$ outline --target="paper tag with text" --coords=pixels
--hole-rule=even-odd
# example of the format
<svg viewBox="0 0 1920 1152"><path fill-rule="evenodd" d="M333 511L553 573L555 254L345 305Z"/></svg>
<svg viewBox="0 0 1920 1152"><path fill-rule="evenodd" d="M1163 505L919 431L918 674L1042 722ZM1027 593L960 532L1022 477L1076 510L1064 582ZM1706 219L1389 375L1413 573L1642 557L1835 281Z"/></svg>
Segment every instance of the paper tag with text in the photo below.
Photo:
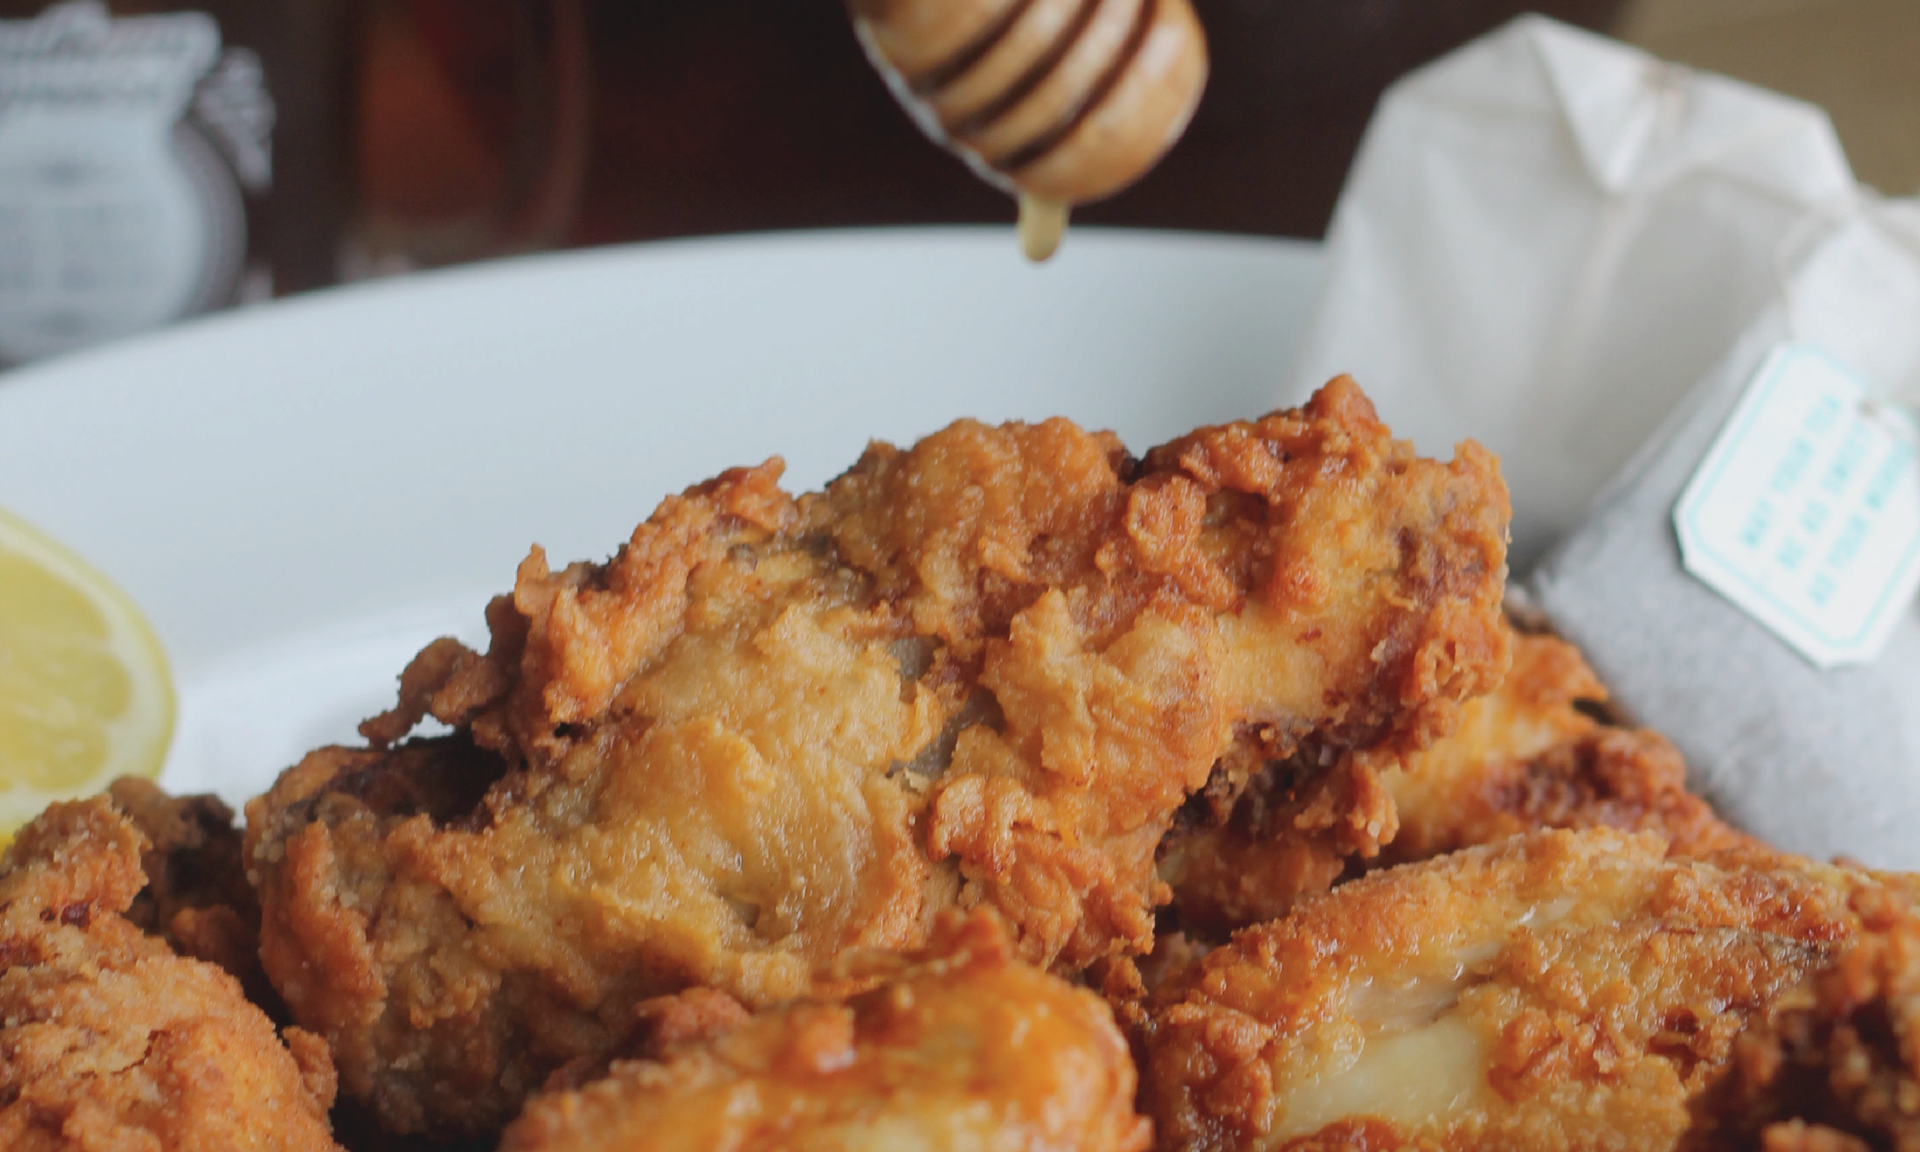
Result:
<svg viewBox="0 0 1920 1152"><path fill-rule="evenodd" d="M1675 505L1675 521L1686 569L1758 620L1819 667L1873 661L1883 649L1901 613L1910 610L1920 583L1920 428L1903 408L1874 403L1863 381L1824 352L1802 344L1774 348Z"/></svg>

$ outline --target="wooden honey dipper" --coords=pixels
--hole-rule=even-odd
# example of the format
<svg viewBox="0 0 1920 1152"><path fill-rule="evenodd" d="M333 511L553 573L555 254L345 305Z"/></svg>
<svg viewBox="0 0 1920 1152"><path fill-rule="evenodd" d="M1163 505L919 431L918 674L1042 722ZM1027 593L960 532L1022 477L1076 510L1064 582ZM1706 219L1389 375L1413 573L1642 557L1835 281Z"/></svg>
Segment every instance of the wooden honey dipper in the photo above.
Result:
<svg viewBox="0 0 1920 1152"><path fill-rule="evenodd" d="M899 99L929 136L961 157L989 182L1019 196L1021 245L1030 259L1045 260L1058 247L1072 206L1111 196L1144 175L1180 137L1198 104L1209 65L1204 35L1189 0L848 0L856 31L874 63Z"/></svg>

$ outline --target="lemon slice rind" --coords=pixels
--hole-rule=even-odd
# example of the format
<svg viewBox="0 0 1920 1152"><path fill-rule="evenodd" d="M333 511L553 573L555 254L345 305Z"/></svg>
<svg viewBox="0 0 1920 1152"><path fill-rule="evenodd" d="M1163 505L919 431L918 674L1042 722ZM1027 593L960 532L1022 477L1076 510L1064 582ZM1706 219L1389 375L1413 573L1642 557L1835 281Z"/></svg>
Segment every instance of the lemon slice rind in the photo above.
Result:
<svg viewBox="0 0 1920 1152"><path fill-rule="evenodd" d="M107 749L104 761L88 776L62 788L34 787L23 782L17 766L0 763L0 843L52 802L92 795L121 775L158 776L170 744L175 716L175 695L166 657L155 633L131 600L93 566L17 517L0 508L0 553L24 558L85 598L107 628L102 650L126 672L130 687L128 702L116 717L102 721Z"/></svg>

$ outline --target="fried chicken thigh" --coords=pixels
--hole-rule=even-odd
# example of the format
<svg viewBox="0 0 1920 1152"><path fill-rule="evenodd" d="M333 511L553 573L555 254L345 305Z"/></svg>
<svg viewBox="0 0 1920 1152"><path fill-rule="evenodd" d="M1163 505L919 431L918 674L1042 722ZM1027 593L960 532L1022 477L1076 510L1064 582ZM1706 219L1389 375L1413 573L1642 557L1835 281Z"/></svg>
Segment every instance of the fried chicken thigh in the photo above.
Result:
<svg viewBox="0 0 1920 1152"><path fill-rule="evenodd" d="M948 912L925 953L876 957L856 976L875 987L844 1002L801 1002L727 1025L708 1004L672 1005L698 1020L692 1041L668 1045L651 1059L617 1064L611 1076L582 1089L536 1098L505 1135L501 1152L780 1152L911 1149L920 1152L1069 1149L1079 1152L1145 1152L1151 1128L1134 1110L1136 1074L1125 1038L1098 997L1017 960L997 916L981 908L966 918Z"/></svg>
<svg viewBox="0 0 1920 1152"><path fill-rule="evenodd" d="M1745 849L1702 860L1671 856L1661 834L1592 830L1536 832L1418 864L1378 871L1300 903L1286 919L1248 930L1165 983L1151 1001L1145 1093L1163 1148L1189 1150L1388 1148L1551 1150L1676 1148L1690 1128L1690 1108L1726 1074L1735 1038L1835 954L1862 924L1848 900L1872 881L1864 874Z"/></svg>
<svg viewBox="0 0 1920 1152"><path fill-rule="evenodd" d="M1497 690L1466 703L1458 730L1422 751L1399 757L1368 748L1345 755L1329 770L1309 778L1284 763L1263 767L1217 823L1203 818L1169 836L1162 846L1161 875L1171 886L1181 928L1218 941L1236 929L1282 917L1299 898L1371 868L1416 861L1535 829L1599 827L1656 831L1667 837L1676 853L1695 855L1754 843L1720 821L1705 802L1686 790L1684 761L1656 732L1611 726L1591 714L1607 694L1576 648L1549 635L1514 633L1512 669Z"/></svg>
<svg viewBox="0 0 1920 1152"><path fill-rule="evenodd" d="M1500 612L1508 503L1492 457L1468 442L1450 464L1424 460L1389 435L1355 385L1341 379L1299 410L1197 431L1134 460L1114 438L1068 424L953 425L905 451L878 444L823 492L795 499L778 488L779 461L726 473L665 502L609 563L551 570L539 549L521 566L513 593L488 608L492 645L484 657L447 640L428 647L402 675L399 707L363 727L369 747L316 751L248 808L247 861L263 896L263 963L298 1021L328 1036L346 1088L397 1130L496 1130L553 1068L613 1051L641 1001L708 984L758 1009L810 991L815 968L847 948L921 948L941 908L991 906L1007 919L1021 960L1068 970L1151 947L1154 909L1169 895L1155 874L1156 846L1194 789L1229 792L1247 776L1219 766L1419 747L1456 724L1460 703L1498 684L1509 657ZM406 738L427 714L452 727L450 736Z"/></svg>
<svg viewBox="0 0 1920 1152"><path fill-rule="evenodd" d="M264 1013L245 1000L237 981L212 964L174 955L160 939L145 934L124 916L146 883L139 861L147 841L105 799L54 805L19 834L0 867L0 1147L16 1152L74 1150L337 1152L326 1122L335 1082L323 1041L290 1028L283 1043Z"/></svg>
<svg viewBox="0 0 1920 1152"><path fill-rule="evenodd" d="M1852 903L1866 924L1862 933L1836 962L1780 1001L1767 1025L1743 1035L1735 1045L1734 1076L1699 1112L1689 1149L1779 1152L1920 1152L1920 918L1912 909L1913 878L1907 876L1902 887L1873 887L1857 892Z"/></svg>
<svg viewBox="0 0 1920 1152"><path fill-rule="evenodd" d="M259 906L242 864L242 835L228 806L213 795L170 796L150 780L126 776L111 783L107 795L148 842L140 863L147 882L127 912L127 918L144 930L163 937L178 954L218 964L241 981L250 999L257 1003L275 999L258 959Z"/></svg>
<svg viewBox="0 0 1920 1152"><path fill-rule="evenodd" d="M1550 635L1515 635L1513 668L1499 689L1466 705L1460 729L1423 752L1381 769L1381 782L1397 808L1399 831L1379 856L1382 865L1409 862L1543 828L1607 827L1661 833L1675 853L1695 856L1757 844L1721 821L1705 801L1687 790L1685 762L1669 742L1654 731L1613 726L1593 717L1594 706L1604 704L1608 695L1575 647Z"/></svg>

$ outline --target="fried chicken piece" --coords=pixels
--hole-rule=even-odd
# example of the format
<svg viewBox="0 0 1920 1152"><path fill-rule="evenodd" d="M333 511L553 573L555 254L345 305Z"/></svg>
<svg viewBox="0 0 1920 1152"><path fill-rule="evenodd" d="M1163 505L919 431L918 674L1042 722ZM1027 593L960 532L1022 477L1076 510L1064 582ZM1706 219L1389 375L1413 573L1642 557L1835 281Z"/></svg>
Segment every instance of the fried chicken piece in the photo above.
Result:
<svg viewBox="0 0 1920 1152"><path fill-rule="evenodd" d="M1301 902L1286 919L1248 930L1163 986L1151 1002L1145 1096L1165 1149L1319 1149L1332 1147L1537 1150L1675 1148L1689 1128L1689 1106L1726 1073L1735 1038L1860 930L1848 897L1873 881L1866 874L1750 850L1694 860L1670 855L1662 835L1599 829L1539 831L1419 864L1378 871Z"/></svg>
<svg viewBox="0 0 1920 1152"><path fill-rule="evenodd" d="M174 955L124 916L147 881L139 863L148 843L104 798L54 805L21 832L0 866L0 1147L20 1152L138 1149L144 1152L196 1152L213 1149L338 1152L327 1127L335 1080L323 1040L288 1028L284 1044L265 1015L245 1000L238 983L215 965Z"/></svg>
<svg viewBox="0 0 1920 1152"><path fill-rule="evenodd" d="M1183 802L1223 762L1287 756L1297 748L1414 747L1456 723L1460 702L1497 684L1509 654L1499 612L1508 503L1492 457L1468 443L1450 465L1421 459L1390 436L1356 386L1342 379L1301 410L1199 431L1133 461L1115 439L1056 419L1039 425L958 423L904 451L878 444L824 492L794 500L776 486L780 463L731 472L665 502L610 562L551 571L538 549L521 567L513 594L490 605L488 654L437 641L402 674L399 707L364 727L373 747L316 751L249 807L247 855L263 896L263 961L297 1020L329 1037L346 1089L401 1131L490 1132L556 1067L613 1052L640 1001L707 984L760 1008L808 992L816 966L847 948L920 948L939 909L991 905L1007 918L1024 961L1070 969L1151 947L1154 907L1168 898L1154 871L1155 847ZM403 740L428 713L455 729L443 738Z"/></svg>
<svg viewBox="0 0 1920 1152"><path fill-rule="evenodd" d="M653 1059L616 1064L610 1077L580 1089L534 1099L505 1134L500 1152L620 1152L907 1149L960 1152L982 1149L1074 1149L1080 1152L1144 1152L1152 1142L1149 1124L1133 1110L1137 1075L1124 1038L1099 998L1018 960L998 917L982 908L966 917L948 912L924 953L873 957L856 976L875 987L844 1002L801 1002L746 1019L713 1009L711 993L689 993L649 1007L658 1016L683 1016Z"/></svg>
<svg viewBox="0 0 1920 1152"><path fill-rule="evenodd" d="M1362 752L1332 755L1330 766L1319 763L1331 754L1314 750L1287 760L1266 762L1244 769L1245 785L1236 792L1198 795L1181 813L1181 824L1162 841L1157 871L1169 888L1178 928L1202 940L1221 941L1237 929L1283 916L1303 897L1326 890L1376 857L1397 832L1398 814L1374 756ZM1402 759L1389 753L1383 760L1397 764ZM1419 760L1417 752L1403 757L1408 763Z"/></svg>
<svg viewBox="0 0 1920 1152"><path fill-rule="evenodd" d="M150 780L126 776L111 783L106 794L148 842L140 863L147 882L126 913L127 918L146 931L162 936L177 953L219 965L240 980L250 999L257 1003L277 999L261 968L258 954L259 906L242 864L242 832L233 824L233 811L215 795L170 796Z"/></svg>
<svg viewBox="0 0 1920 1152"><path fill-rule="evenodd" d="M1756 843L1718 819L1706 802L1686 790L1684 762L1671 744L1654 732L1610 726L1592 715L1607 693L1576 648L1549 635L1514 633L1512 669L1496 691L1466 703L1458 731L1409 756L1393 758L1368 749L1347 755L1330 771L1299 784L1298 765L1271 765L1256 773L1221 825L1190 827L1169 837L1162 850L1161 875L1171 884L1181 927L1219 940L1238 928L1282 917L1297 899L1371 868L1415 861L1535 829L1601 827L1655 831L1667 836L1675 853L1698 855Z"/></svg>
<svg viewBox="0 0 1920 1152"><path fill-rule="evenodd" d="M1883 886L1857 892L1852 904L1865 923L1864 931L1832 966L1780 1000L1768 1025L1741 1036L1734 1047L1733 1075L1700 1114L1689 1144L1698 1149L1755 1149L1767 1152L1868 1152L1873 1149L1920 1152L1920 919L1913 910L1909 892Z"/></svg>
<svg viewBox="0 0 1920 1152"><path fill-rule="evenodd" d="M1381 865L1414 861L1536 829L1602 827L1662 833L1677 854L1698 856L1729 849L1757 846L1757 842L1722 822L1703 799L1686 790L1684 761L1668 741L1653 731L1613 726L1593 717L1608 695L1577 649L1553 636L1517 634L1512 669L1499 690L1466 705L1460 730L1400 764L1383 767L1381 781L1398 810L1398 832L1381 853Z"/></svg>

